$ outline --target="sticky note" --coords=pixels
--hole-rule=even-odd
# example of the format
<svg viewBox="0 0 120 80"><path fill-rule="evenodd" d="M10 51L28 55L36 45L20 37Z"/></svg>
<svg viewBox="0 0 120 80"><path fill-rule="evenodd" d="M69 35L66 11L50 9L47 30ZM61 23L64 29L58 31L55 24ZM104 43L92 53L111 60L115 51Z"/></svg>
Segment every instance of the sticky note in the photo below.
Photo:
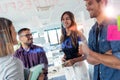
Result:
<svg viewBox="0 0 120 80"><path fill-rule="evenodd" d="M120 39L120 31L118 30L118 26L116 25L109 25L108 27L107 36L107 40L110 41L119 41Z"/></svg>
<svg viewBox="0 0 120 80"><path fill-rule="evenodd" d="M118 29L120 32L120 14L117 18L117 23Z"/></svg>

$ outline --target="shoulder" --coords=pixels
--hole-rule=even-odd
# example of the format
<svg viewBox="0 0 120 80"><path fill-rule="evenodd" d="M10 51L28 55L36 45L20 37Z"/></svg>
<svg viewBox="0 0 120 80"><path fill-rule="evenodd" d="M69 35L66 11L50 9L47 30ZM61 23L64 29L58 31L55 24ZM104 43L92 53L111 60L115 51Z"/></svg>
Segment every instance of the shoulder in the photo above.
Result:
<svg viewBox="0 0 120 80"><path fill-rule="evenodd" d="M23 49L21 45L15 52L16 53L23 51Z"/></svg>
<svg viewBox="0 0 120 80"><path fill-rule="evenodd" d="M15 57L11 57L13 58L13 62L14 62L16 66L22 66L23 65L22 61Z"/></svg>
<svg viewBox="0 0 120 80"><path fill-rule="evenodd" d="M78 35L78 38L82 39L81 40L86 42L86 38L85 37L81 31L77 31Z"/></svg>
<svg viewBox="0 0 120 80"><path fill-rule="evenodd" d="M97 22L95 22L93 26L91 28L89 32L89 37L92 37L95 32L97 26Z"/></svg>
<svg viewBox="0 0 120 80"><path fill-rule="evenodd" d="M15 68L19 69L23 69L23 65L22 61L17 58L13 56L9 56L11 57L7 60L9 60L9 64L11 64L9 66L14 69L17 69Z"/></svg>
<svg viewBox="0 0 120 80"><path fill-rule="evenodd" d="M92 27L91 27L90 31L94 31L96 28L98 24L96 21Z"/></svg>
<svg viewBox="0 0 120 80"><path fill-rule="evenodd" d="M6 75L8 80L12 79L17 80L25 79L24 78L24 68L22 62L18 59L12 56L11 56L8 58L9 62L9 66L6 66L6 72L7 70Z"/></svg>
<svg viewBox="0 0 120 80"><path fill-rule="evenodd" d="M9 56L6 56L0 59L5 62L2 63L6 66L9 64L9 66L7 67L13 66L17 64L21 65L22 63L20 60L12 55L7 55Z"/></svg>
<svg viewBox="0 0 120 80"><path fill-rule="evenodd" d="M43 48L43 47L37 45L33 45L32 48L38 52L45 52Z"/></svg>
<svg viewBox="0 0 120 80"><path fill-rule="evenodd" d="M44 48L42 46L34 45L31 46L34 48Z"/></svg>

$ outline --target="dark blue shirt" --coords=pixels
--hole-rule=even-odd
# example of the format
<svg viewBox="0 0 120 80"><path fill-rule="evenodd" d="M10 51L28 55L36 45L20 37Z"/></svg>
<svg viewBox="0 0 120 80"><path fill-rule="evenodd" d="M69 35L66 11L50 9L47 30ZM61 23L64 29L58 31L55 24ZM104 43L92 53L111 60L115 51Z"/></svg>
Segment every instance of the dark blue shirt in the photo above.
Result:
<svg viewBox="0 0 120 80"><path fill-rule="evenodd" d="M109 50L112 50L112 54L116 57L120 59L120 41L107 41L107 29L108 25L115 24L116 26L116 20L110 19L112 20L108 20L104 21L101 25L99 25L100 30L98 31L100 31L98 37L99 38L96 38L96 29L98 26L97 22L96 22L90 31L89 36L88 42L89 46L89 48L98 53L103 54ZM120 70L111 68L106 66L102 64L98 64L100 65L95 65L94 68L94 73L93 77L94 75L94 80L98 80L98 76L100 79L101 80L120 80ZM95 39L99 39L97 40Z"/></svg>
<svg viewBox="0 0 120 80"><path fill-rule="evenodd" d="M62 42L62 49L66 56L66 60L72 59L78 57L78 42L76 48L74 45L73 47L72 41L70 37L71 36L67 36L65 40L65 41ZM80 38L77 39L80 41Z"/></svg>
<svg viewBox="0 0 120 80"><path fill-rule="evenodd" d="M20 59L20 61L21 59L23 63L25 67L26 68L30 68L36 65L40 64L44 64L44 65L47 70L48 66L48 62L45 52L42 47L37 46L35 45L31 45L30 49L28 50L30 51L25 51L27 50L23 49L22 45L18 50L17 49L14 55L16 57Z"/></svg>

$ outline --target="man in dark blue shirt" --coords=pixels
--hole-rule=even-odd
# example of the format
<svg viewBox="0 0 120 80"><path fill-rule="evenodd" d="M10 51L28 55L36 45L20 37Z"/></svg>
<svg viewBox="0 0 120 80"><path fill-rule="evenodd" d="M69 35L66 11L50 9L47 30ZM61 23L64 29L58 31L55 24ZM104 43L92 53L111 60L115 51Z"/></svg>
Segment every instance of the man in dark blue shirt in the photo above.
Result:
<svg viewBox="0 0 120 80"><path fill-rule="evenodd" d="M44 72L43 70L45 77L45 79L43 80L47 80L47 76L48 66L48 62L45 52L42 47L38 46L33 44L33 40L32 33L31 33L29 28L23 28L19 30L18 33L19 39L21 43L21 45L19 49L17 49L14 55L16 57L20 59L23 63L25 68L30 68L39 64L44 64Z"/></svg>
<svg viewBox="0 0 120 80"><path fill-rule="evenodd" d="M82 45L82 49L83 53L87 55L87 61L92 64L95 65L94 68L94 77L93 75L94 79L92 80L120 80L120 75L119 77L120 73L120 41L107 41L107 29L108 25L112 25L111 24L115 25L116 23L117 22L113 19L111 19L107 18L105 14L104 15L104 10L107 4L107 0L85 0L87 9L89 12L91 18L96 18L97 21L96 22L90 31L89 36L88 43L89 47L85 44Z"/></svg>

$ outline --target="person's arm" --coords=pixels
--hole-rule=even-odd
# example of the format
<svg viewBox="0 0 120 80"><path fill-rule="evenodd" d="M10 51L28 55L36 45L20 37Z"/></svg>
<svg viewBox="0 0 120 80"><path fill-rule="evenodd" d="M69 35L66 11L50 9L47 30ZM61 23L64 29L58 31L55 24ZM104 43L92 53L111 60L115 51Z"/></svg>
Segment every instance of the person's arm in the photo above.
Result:
<svg viewBox="0 0 120 80"><path fill-rule="evenodd" d="M43 62L44 60L45 69L44 67L46 73L48 70L48 60L46 54L44 53L43 58L44 56Z"/></svg>
<svg viewBox="0 0 120 80"><path fill-rule="evenodd" d="M97 59L89 55L87 57L87 62L93 65L97 65L100 64L100 61ZM111 51L112 50L110 50L105 53L106 54L112 54Z"/></svg>
<svg viewBox="0 0 120 80"><path fill-rule="evenodd" d="M68 60L65 62L64 66L71 66L77 62L82 61L86 59L86 56L82 55L84 56L82 56Z"/></svg>
<svg viewBox="0 0 120 80"><path fill-rule="evenodd" d="M39 76L38 80L44 80L45 78L44 72L43 74L42 72Z"/></svg>
<svg viewBox="0 0 120 80"><path fill-rule="evenodd" d="M82 56L75 58L72 59L73 64L80 61L84 61L86 58L85 54L84 56L83 54Z"/></svg>
<svg viewBox="0 0 120 80"><path fill-rule="evenodd" d="M77 31L78 33L79 38L80 37L82 42L87 43L87 41L84 35L82 35L84 34L79 31Z"/></svg>
<svg viewBox="0 0 120 80"><path fill-rule="evenodd" d="M97 65L100 64L99 60L98 60L93 57L89 55L87 57L87 62L93 65Z"/></svg>
<svg viewBox="0 0 120 80"><path fill-rule="evenodd" d="M111 54L99 54L90 50L89 52L89 56L90 55L94 58L98 60L100 63L112 68L115 68L120 69L120 59L119 59L113 55Z"/></svg>
<svg viewBox="0 0 120 80"><path fill-rule="evenodd" d="M64 53L64 56L62 58L62 62L65 62L66 60L66 55Z"/></svg>
<svg viewBox="0 0 120 80"><path fill-rule="evenodd" d="M99 63L97 64L101 63L99 64L104 64L104 65L109 67L114 68L120 69L120 59L119 59L113 55L112 54L111 50L110 50L103 54L97 53L89 49L87 45L85 44L82 45L83 53L85 53L88 57L88 62L90 62L89 57L90 55L92 59L91 62L96 64ZM92 62L92 60L93 60L93 61Z"/></svg>
<svg viewBox="0 0 120 80"><path fill-rule="evenodd" d="M48 68L48 60L45 52L44 49L42 53L39 54L41 54L40 58L40 62L44 64L43 72L42 75L41 74L39 75L41 75L40 78L41 76L43 78L43 76L42 76L43 74L44 74L44 80L47 80ZM42 49L43 49L43 48L42 47Z"/></svg>

